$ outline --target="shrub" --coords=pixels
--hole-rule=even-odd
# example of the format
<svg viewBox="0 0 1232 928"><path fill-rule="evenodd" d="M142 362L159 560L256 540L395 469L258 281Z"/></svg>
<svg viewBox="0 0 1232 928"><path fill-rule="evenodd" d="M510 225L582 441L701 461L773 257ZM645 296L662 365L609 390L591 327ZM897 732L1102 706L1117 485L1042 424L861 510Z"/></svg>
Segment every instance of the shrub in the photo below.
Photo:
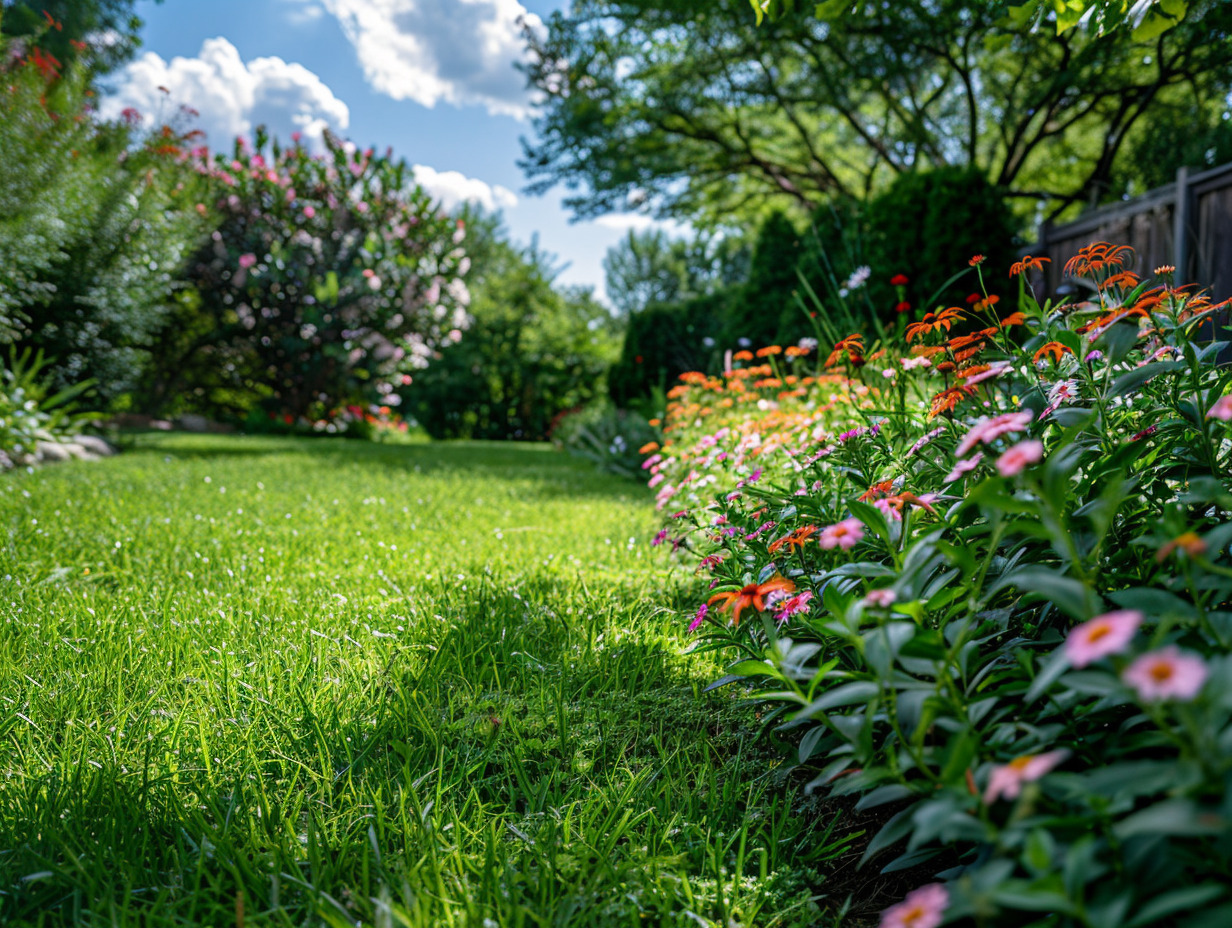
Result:
<svg viewBox="0 0 1232 928"><path fill-rule="evenodd" d="M868 280L870 304L885 318L893 318L900 295L888 281L900 273L909 279L905 296L917 307L926 311L941 305L960 304L973 291L968 287L946 285L956 270L954 256L984 253L991 267L1006 268L1015 260L1016 222L1000 190L993 186L980 170L968 167L949 167L900 175L885 192L869 201L863 215L865 251L869 265L879 271ZM1000 282L993 282L993 292L1001 296L1008 295Z"/></svg>
<svg viewBox="0 0 1232 928"><path fill-rule="evenodd" d="M149 357L152 337L166 322L175 274L200 230L199 217L174 209L174 188L187 174L178 161L182 139L170 129L147 140L135 140L127 126L103 124L90 114L89 56L62 75L50 57L36 48L11 45L0 50L7 92L0 99L0 338L44 353L51 362L48 372L60 387L92 378L101 400L108 401L134 388Z"/></svg>
<svg viewBox="0 0 1232 928"><path fill-rule="evenodd" d="M727 376L692 375L674 390L662 447L648 461L660 508L673 514L655 540L687 550L713 578L692 622L700 646L733 656L724 681L749 685L812 774L810 788L885 814L861 861L935 880L883 915L882 925L976 920L1001 925L1110 926L1223 925L1232 915L1232 610L1232 439L1232 373L1215 365L1219 344L1196 344L1193 335L1215 308L1160 269L1161 280L1145 283L1128 271L1128 250L1099 244L1084 249L1066 269L1098 283L1097 297L1081 304L1038 304L1015 266L1016 312L991 300L925 317L907 328L905 343L870 344L858 333L842 340L814 367L772 352Z"/></svg>
<svg viewBox="0 0 1232 928"><path fill-rule="evenodd" d="M590 406L571 411L561 416L551 433L553 442L572 454L594 462L600 469L631 478L641 475L643 457L658 447L659 432L645 418L636 412L617 408L610 403L598 402Z"/></svg>
<svg viewBox="0 0 1232 928"><path fill-rule="evenodd" d="M461 246L465 227L439 212L423 190L412 183L405 163L325 136L326 154L314 157L297 141L285 148L258 131L254 147L238 139L233 154L198 163L211 182L211 202L198 205L199 212L216 211L219 228L188 265L199 302L190 314L205 320L160 374L162 394L170 397L195 381L210 384L213 391L229 388L239 397L263 398L266 410L310 423L343 404L400 403L398 390L413 372L426 366L437 344L458 340L467 324L469 295L462 278L470 264Z"/></svg>
<svg viewBox="0 0 1232 928"><path fill-rule="evenodd" d="M418 374L403 392L417 420L433 438L457 438L540 440L547 437L554 418L603 394L606 385L604 376L616 353L616 341L608 312L585 291L554 287L547 259L534 248L522 249L501 240L483 249L487 254L476 271L471 326L459 343L441 346L428 369Z"/></svg>
<svg viewBox="0 0 1232 928"><path fill-rule="evenodd" d="M611 397L618 406L628 406L651 395L657 389L663 392L681 373L715 367L724 352L719 337L725 322L727 309L736 302L739 289L727 289L680 303L652 305L628 318L624 342L620 357L609 372L609 388Z"/></svg>

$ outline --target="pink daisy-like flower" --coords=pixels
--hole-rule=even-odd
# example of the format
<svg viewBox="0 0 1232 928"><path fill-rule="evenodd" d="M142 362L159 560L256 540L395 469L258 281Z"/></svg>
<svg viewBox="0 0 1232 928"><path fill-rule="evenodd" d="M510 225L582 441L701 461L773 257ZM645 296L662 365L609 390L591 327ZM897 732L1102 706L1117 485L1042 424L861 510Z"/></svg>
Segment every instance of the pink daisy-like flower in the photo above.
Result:
<svg viewBox="0 0 1232 928"><path fill-rule="evenodd" d="M784 623L793 615L809 612L809 603L814 595L812 591L803 591L794 596L782 600L778 610L774 614L774 618L780 625ZM767 600L769 605L769 596Z"/></svg>
<svg viewBox="0 0 1232 928"><path fill-rule="evenodd" d="M1019 411L1021 412L1004 413L989 420L981 435L981 440L986 444L1003 435L1010 434L1026 430L1034 419L1034 415L1029 411Z"/></svg>
<svg viewBox="0 0 1232 928"><path fill-rule="evenodd" d="M1226 394L1218 399L1211 407L1206 414L1207 418L1215 418L1225 422L1232 421L1232 394Z"/></svg>
<svg viewBox="0 0 1232 928"><path fill-rule="evenodd" d="M966 474L975 469L981 461L984 453L980 452L970 458L957 462L949 475L945 478L945 482L950 483L960 479Z"/></svg>
<svg viewBox="0 0 1232 928"><path fill-rule="evenodd" d="M892 590L887 588L885 589L876 589L871 591L864 597L863 602L866 606L874 608L887 608L897 601L897 594Z"/></svg>
<svg viewBox="0 0 1232 928"><path fill-rule="evenodd" d="M840 547L846 550L851 548L864 537L864 526L857 518L849 518L823 529L818 540L820 547L827 550Z"/></svg>
<svg viewBox="0 0 1232 928"><path fill-rule="evenodd" d="M1015 799L1020 795L1023 784L1038 780L1053 770L1068 757L1070 752L1065 749L1058 749L1040 754L1026 755L1018 757L1006 764L995 767L983 797L985 804L991 804L1000 798Z"/></svg>
<svg viewBox="0 0 1232 928"><path fill-rule="evenodd" d="M1050 390L1048 397L1049 406L1058 406L1064 403L1071 402L1078 398L1079 394L1077 382L1073 380L1058 381Z"/></svg>
<svg viewBox="0 0 1232 928"><path fill-rule="evenodd" d="M241 268L246 269L253 267L257 262L257 258L255 254L251 253L246 253L239 257L238 263Z"/></svg>
<svg viewBox="0 0 1232 928"><path fill-rule="evenodd" d="M1135 610L1117 610L1094 618L1074 628L1067 637L1064 647L1064 653L1073 667L1082 668L1100 659L1122 651L1132 638L1143 619L1143 614Z"/></svg>
<svg viewBox="0 0 1232 928"><path fill-rule="evenodd" d="M965 382L969 387L997 377L1011 370L1013 365L1009 362L998 362L991 365L988 370L970 376L965 378Z"/></svg>
<svg viewBox="0 0 1232 928"><path fill-rule="evenodd" d="M1008 477L1016 475L1030 465L1039 462L1043 456L1043 447L1042 442L1032 439L1028 439L1014 445L1000 456L996 462L996 466L1001 475Z"/></svg>
<svg viewBox="0 0 1232 928"><path fill-rule="evenodd" d="M1123 681L1134 689L1139 699L1146 702L1153 702L1174 699L1180 701L1190 701L1199 693L1208 675L1208 668L1201 658L1180 652L1175 646L1169 646L1160 650L1142 655L1129 665L1123 675Z"/></svg>
<svg viewBox="0 0 1232 928"><path fill-rule="evenodd" d="M934 883L917 888L908 894L903 901L883 911L879 923L879 928L936 928L942 923L944 910L949 906L949 896L947 890L943 884Z"/></svg>

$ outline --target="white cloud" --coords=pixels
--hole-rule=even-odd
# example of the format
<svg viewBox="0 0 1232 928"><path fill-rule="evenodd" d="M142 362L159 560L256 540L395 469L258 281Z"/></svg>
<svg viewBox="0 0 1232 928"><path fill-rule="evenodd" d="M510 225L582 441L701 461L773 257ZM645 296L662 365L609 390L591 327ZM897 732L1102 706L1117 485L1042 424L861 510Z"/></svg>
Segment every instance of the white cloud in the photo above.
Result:
<svg viewBox="0 0 1232 928"><path fill-rule="evenodd" d="M483 181L469 177L457 171L438 171L430 166L413 165L414 180L435 199L439 201L441 208L448 212L463 202L474 203L489 211L517 206L518 198L513 192L500 185L490 185Z"/></svg>
<svg viewBox="0 0 1232 928"><path fill-rule="evenodd" d="M191 124L206 132L209 144L216 149L228 148L236 135L248 135L262 123L276 136L287 139L293 131L301 131L309 142L319 139L324 128L345 129L349 122L349 109L312 70L273 56L244 63L235 47L222 37L205 40L196 58L174 57L169 63L153 52L145 53L118 73L114 92L104 99L101 109L104 118L117 118L129 106L141 112L146 127L175 118L178 107L190 107L200 115Z"/></svg>
<svg viewBox="0 0 1232 928"><path fill-rule="evenodd" d="M283 3L290 6L287 16L290 23L296 26L302 26L317 22L325 14L325 10L314 0L282 0Z"/></svg>
<svg viewBox="0 0 1232 928"><path fill-rule="evenodd" d="M516 0L319 0L336 18L355 49L366 78L375 89L397 100L409 99L431 108L439 101L459 105L482 105L491 113L525 118L530 101L523 76L513 65L525 57L523 25L539 30L543 22Z"/></svg>

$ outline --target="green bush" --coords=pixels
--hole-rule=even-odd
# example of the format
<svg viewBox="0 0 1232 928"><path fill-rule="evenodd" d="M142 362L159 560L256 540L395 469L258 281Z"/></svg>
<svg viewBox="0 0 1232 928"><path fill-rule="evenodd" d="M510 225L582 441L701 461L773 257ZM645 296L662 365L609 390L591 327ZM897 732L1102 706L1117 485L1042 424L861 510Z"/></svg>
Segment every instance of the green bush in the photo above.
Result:
<svg viewBox="0 0 1232 928"><path fill-rule="evenodd" d="M557 416L585 405L604 392L606 371L616 355L617 342L610 315L587 291L554 287L547 258L534 247L524 249L508 244L497 224L473 222L477 242L470 327L460 341L440 347L426 370L416 373L410 386L401 389L414 418L433 438L451 438L539 440L547 437Z"/></svg>
<svg viewBox="0 0 1232 928"><path fill-rule="evenodd" d="M724 347L720 340L731 307L739 303L740 288L731 288L676 304L652 305L628 318L624 342L619 361L613 365L608 375L610 396L618 406L625 407L651 395L654 390L665 390L681 373L714 367L723 354Z"/></svg>
<svg viewBox="0 0 1232 928"><path fill-rule="evenodd" d="M185 140L169 129L145 140L135 140L128 126L103 124L90 114L89 62L84 58L63 75L37 49L21 55L21 46L8 46L0 70L9 91L0 96L0 337L46 354L49 373L61 387L89 378L96 383L99 399L106 403L135 388L149 360L157 334L168 322L176 274L202 230L202 219L178 201L175 187L193 176L179 161Z"/></svg>
<svg viewBox="0 0 1232 928"><path fill-rule="evenodd" d="M941 305L964 305L964 298L974 290L969 280L945 287L955 272L955 256L985 255L991 268L1006 268L1015 260L1016 222L1001 192L976 168L949 167L900 175L885 192L871 200L864 209L863 224L867 265L878 270L867 282L869 303L884 318L893 318L899 295L889 280L900 273L908 278L906 294L914 309L930 311ZM1007 292L1002 275L991 292L1003 297Z"/></svg>

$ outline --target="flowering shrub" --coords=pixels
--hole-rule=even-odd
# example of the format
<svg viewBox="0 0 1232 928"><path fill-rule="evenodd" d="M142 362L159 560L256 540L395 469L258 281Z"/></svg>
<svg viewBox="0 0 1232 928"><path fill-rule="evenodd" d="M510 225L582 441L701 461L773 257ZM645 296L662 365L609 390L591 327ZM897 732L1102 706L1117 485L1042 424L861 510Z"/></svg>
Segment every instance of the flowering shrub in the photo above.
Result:
<svg viewBox="0 0 1232 928"><path fill-rule="evenodd" d="M980 278L980 298L905 321L894 344L868 344L856 333L816 359L801 347L739 353L740 365L719 375L687 374L673 391L661 447L648 447L645 465L667 523L654 541L697 558L711 588L690 619L701 646L734 656L723 683L746 681L797 745L799 763L814 768L810 787L886 816L863 854L884 871L913 869L925 885L882 914L881 925L919 928L974 917L979 923L1119 926L1227 924L1232 918L1232 561L1231 374L1214 364L1219 345L1194 343L1195 332L1216 307L1192 288L1174 285L1170 267L1145 282L1129 270L1129 250L1100 243L1084 248L1065 269L1097 285L1089 302L1039 305L1024 276L1045 259L1023 258L996 289L1019 294L1012 312Z"/></svg>
<svg viewBox="0 0 1232 928"><path fill-rule="evenodd" d="M278 415L314 421L342 403L398 405L414 370L426 366L437 344L457 341L467 324L469 295L462 279L470 264L461 246L465 226L435 210L429 196L411 180L404 162L344 143L326 134L326 154L314 156L297 141L286 149L258 132L255 147L239 139L232 154L209 159L203 150L193 155L209 182L209 196L196 209L221 216L217 229L192 263L190 274L210 323L182 353L231 374L236 386L268 390L267 407Z"/></svg>

